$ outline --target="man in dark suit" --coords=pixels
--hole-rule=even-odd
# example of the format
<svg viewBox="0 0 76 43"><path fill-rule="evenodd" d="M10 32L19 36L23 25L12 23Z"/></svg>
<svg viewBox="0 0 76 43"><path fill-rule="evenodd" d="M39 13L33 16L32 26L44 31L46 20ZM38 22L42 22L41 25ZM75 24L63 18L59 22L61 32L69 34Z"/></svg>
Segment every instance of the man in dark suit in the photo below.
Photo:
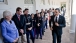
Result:
<svg viewBox="0 0 76 43"><path fill-rule="evenodd" d="M22 14L22 10L19 6L16 10L16 12L12 19L14 21L19 33L19 37L20 35L19 39L19 43L22 43L26 41L21 38L21 37L25 36L26 30L26 21L24 16L20 14Z"/></svg>
<svg viewBox="0 0 76 43"><path fill-rule="evenodd" d="M52 30L53 42L54 43L56 43L56 39L57 39L57 43L61 43L62 30L62 28L66 26L65 19L63 16L59 15L60 14L60 10L61 9L57 8L55 10L55 15L51 16L51 18L49 22L50 28Z"/></svg>

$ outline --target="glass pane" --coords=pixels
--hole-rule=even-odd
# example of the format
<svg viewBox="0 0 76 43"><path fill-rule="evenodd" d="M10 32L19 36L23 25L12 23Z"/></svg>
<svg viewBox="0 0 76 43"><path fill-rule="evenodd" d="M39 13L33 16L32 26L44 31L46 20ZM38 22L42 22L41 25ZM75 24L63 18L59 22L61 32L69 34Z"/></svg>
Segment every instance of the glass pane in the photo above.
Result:
<svg viewBox="0 0 76 43"><path fill-rule="evenodd" d="M4 0L0 0L0 2L4 2Z"/></svg>
<svg viewBox="0 0 76 43"><path fill-rule="evenodd" d="M27 4L33 4L33 0L25 0L24 3Z"/></svg>

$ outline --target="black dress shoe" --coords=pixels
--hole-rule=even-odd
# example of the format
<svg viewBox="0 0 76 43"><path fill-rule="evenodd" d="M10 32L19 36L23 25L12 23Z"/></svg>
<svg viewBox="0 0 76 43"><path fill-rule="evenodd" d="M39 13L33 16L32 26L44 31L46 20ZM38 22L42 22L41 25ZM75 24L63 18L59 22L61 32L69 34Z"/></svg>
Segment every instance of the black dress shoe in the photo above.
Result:
<svg viewBox="0 0 76 43"><path fill-rule="evenodd" d="M43 39L41 38L40 38L41 40Z"/></svg>

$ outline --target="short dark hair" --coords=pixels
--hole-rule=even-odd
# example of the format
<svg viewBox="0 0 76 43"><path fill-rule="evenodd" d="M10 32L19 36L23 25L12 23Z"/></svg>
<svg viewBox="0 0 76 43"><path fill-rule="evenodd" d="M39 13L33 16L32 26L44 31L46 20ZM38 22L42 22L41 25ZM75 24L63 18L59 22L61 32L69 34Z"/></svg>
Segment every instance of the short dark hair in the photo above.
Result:
<svg viewBox="0 0 76 43"><path fill-rule="evenodd" d="M40 14L39 12L38 14Z"/></svg>
<svg viewBox="0 0 76 43"><path fill-rule="evenodd" d="M54 10L54 9L55 8L51 9Z"/></svg>
<svg viewBox="0 0 76 43"><path fill-rule="evenodd" d="M51 10L51 8L48 9Z"/></svg>
<svg viewBox="0 0 76 43"><path fill-rule="evenodd" d="M60 12L60 9L58 8L54 9L57 10Z"/></svg>
<svg viewBox="0 0 76 43"><path fill-rule="evenodd" d="M28 10L30 9L26 8L22 11L25 12L27 10Z"/></svg>
<svg viewBox="0 0 76 43"><path fill-rule="evenodd" d="M48 9L47 13L51 12L49 11Z"/></svg>
<svg viewBox="0 0 76 43"><path fill-rule="evenodd" d="M34 15L32 12L31 16Z"/></svg>
<svg viewBox="0 0 76 43"><path fill-rule="evenodd" d="M23 10L19 7L17 7L16 10L16 12L20 10Z"/></svg>
<svg viewBox="0 0 76 43"><path fill-rule="evenodd" d="M38 11L37 9L36 11Z"/></svg>

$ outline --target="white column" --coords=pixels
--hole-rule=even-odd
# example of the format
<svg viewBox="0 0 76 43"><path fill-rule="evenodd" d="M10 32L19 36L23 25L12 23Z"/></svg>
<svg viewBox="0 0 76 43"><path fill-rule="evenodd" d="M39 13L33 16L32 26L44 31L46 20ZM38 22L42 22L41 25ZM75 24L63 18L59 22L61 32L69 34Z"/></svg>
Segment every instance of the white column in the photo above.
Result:
<svg viewBox="0 0 76 43"><path fill-rule="evenodd" d="M71 20L71 28L70 33L75 33L75 29L76 19L76 0L73 0L72 9Z"/></svg>
<svg viewBox="0 0 76 43"><path fill-rule="evenodd" d="M36 13L36 0L33 0L34 4L33 7L34 5L34 13Z"/></svg>
<svg viewBox="0 0 76 43"><path fill-rule="evenodd" d="M72 9L71 21L71 29L70 33L75 33L75 38L74 43L76 43L76 0L73 0Z"/></svg>

